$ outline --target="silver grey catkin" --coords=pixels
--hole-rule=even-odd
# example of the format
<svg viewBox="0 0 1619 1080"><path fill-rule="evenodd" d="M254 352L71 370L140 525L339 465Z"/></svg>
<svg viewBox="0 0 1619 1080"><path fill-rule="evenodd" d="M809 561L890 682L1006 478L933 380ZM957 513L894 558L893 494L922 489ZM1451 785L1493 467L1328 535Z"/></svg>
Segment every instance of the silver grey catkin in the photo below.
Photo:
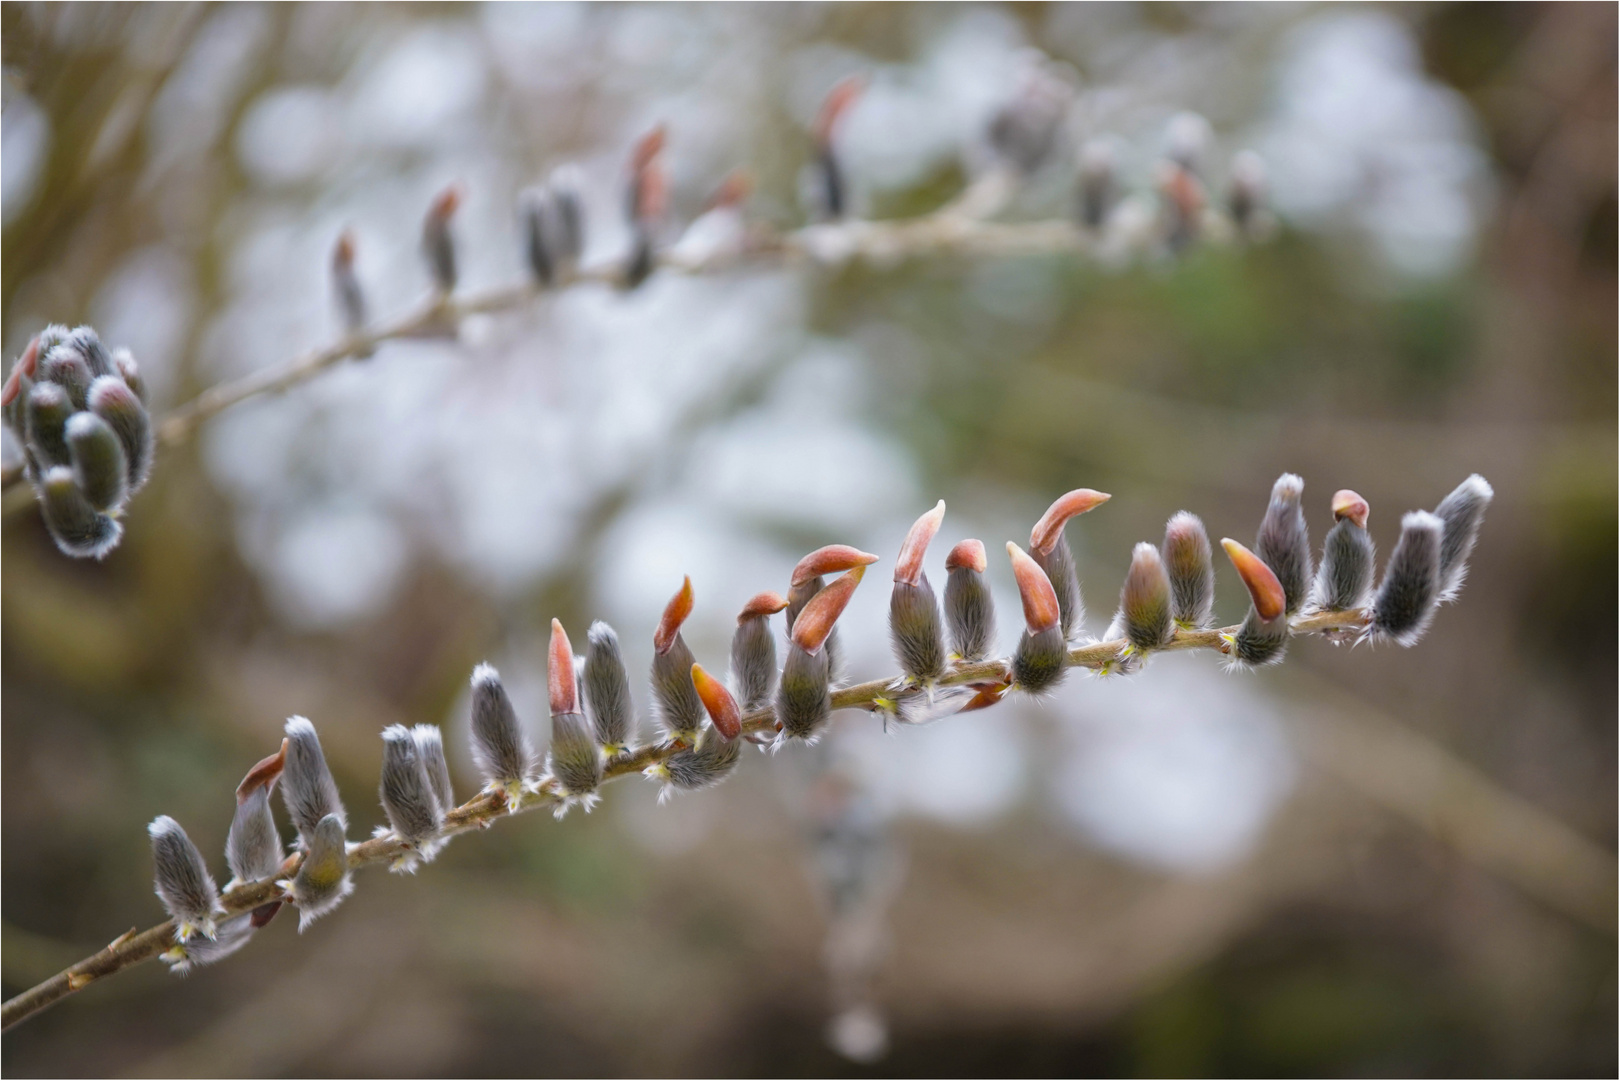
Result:
<svg viewBox="0 0 1619 1080"><path fill-rule="evenodd" d="M75 409L80 410L87 408L89 389L94 377L85 359L79 351L69 344L61 344L50 350L39 363L38 372L41 380L51 382L63 387Z"/></svg>
<svg viewBox="0 0 1619 1080"><path fill-rule="evenodd" d="M890 636L894 655L905 675L916 682L930 683L942 677L946 668L946 654L943 625L938 603L930 583L923 572L914 584L901 581L894 581L890 604Z"/></svg>
<svg viewBox="0 0 1619 1080"><path fill-rule="evenodd" d="M119 376L103 376L92 383L88 397L89 410L101 418L117 436L123 451L127 469L127 493L132 495L144 485L149 477L153 458L154 434L149 415L136 390Z"/></svg>
<svg viewBox="0 0 1619 1080"><path fill-rule="evenodd" d="M1144 652L1168 644L1175 630L1171 612L1171 583L1158 549L1150 543L1143 542L1136 545L1125 583L1121 590L1119 617L1124 635L1134 649Z"/></svg>
<svg viewBox="0 0 1619 1080"><path fill-rule="evenodd" d="M70 464L70 457L66 434L66 423L74 411L66 390L55 382L39 382L27 392L24 410L25 438L36 459L36 468L47 469L54 466Z"/></svg>
<svg viewBox="0 0 1619 1080"><path fill-rule="evenodd" d="M155 869L155 891L175 922L174 939L183 944L196 935L211 938L216 937L216 916L222 914L218 891L200 852L181 826L171 817L159 816L149 826Z"/></svg>
<svg viewBox="0 0 1619 1080"><path fill-rule="evenodd" d="M1034 633L1023 631L1013 656L1011 670L1014 686L1033 696L1040 696L1054 688L1067 676L1067 639L1059 625Z"/></svg>
<svg viewBox="0 0 1619 1080"><path fill-rule="evenodd" d="M695 661L693 655L678 632L665 652L654 651L651 673L651 684L657 709L656 716L667 740L694 743L706 714L691 679L691 666Z"/></svg>
<svg viewBox="0 0 1619 1080"><path fill-rule="evenodd" d="M79 412L68 420L65 431L71 459L74 481L89 504L95 509L103 512L118 509L127 495L128 466L120 441L110 426L93 412Z"/></svg>
<svg viewBox="0 0 1619 1080"><path fill-rule="evenodd" d="M603 773L603 758L591 726L583 714L576 712L552 713L548 769L564 800L558 809L559 815L573 805L581 805L588 811L594 804Z"/></svg>
<svg viewBox="0 0 1619 1080"><path fill-rule="evenodd" d="M241 915L220 922L213 939L195 936L183 943L176 943L159 955L174 975L184 976L198 968L215 963L240 950L253 935L255 929L248 916Z"/></svg>
<svg viewBox="0 0 1619 1080"><path fill-rule="evenodd" d="M830 658L825 647L813 655L789 640L787 654L777 690L776 713L783 738L814 740L831 714L830 688L831 674Z"/></svg>
<svg viewBox="0 0 1619 1080"><path fill-rule="evenodd" d="M984 572L987 564L986 551L981 541L973 539L959 542L946 558L947 579L943 605L953 655L965 663L984 660L993 648L995 636L995 614L992 596Z"/></svg>
<svg viewBox="0 0 1619 1080"><path fill-rule="evenodd" d="M315 727L306 717L293 716L285 724L285 734L288 740L288 749L281 780L283 799L290 818L300 834L300 844L306 848L319 823L328 816L334 816L346 832L347 820L336 783L329 769Z"/></svg>
<svg viewBox="0 0 1619 1080"><path fill-rule="evenodd" d="M277 873L284 856L281 838L275 823L270 803L271 787L265 784L245 794L237 804L227 839L226 858L236 882L247 883L270 879Z"/></svg>
<svg viewBox="0 0 1619 1080"><path fill-rule="evenodd" d="M430 724L417 724L411 730L425 771L441 808L446 813L457 806L443 744L442 733L438 726Z"/></svg>
<svg viewBox="0 0 1619 1080"><path fill-rule="evenodd" d="M380 801L394 833L402 841L414 848L423 861L429 861L438 850L433 841L442 825L444 811L425 766L418 743L412 731L402 725L391 725L382 732L383 752L379 790ZM414 870L415 860L401 860L394 869Z"/></svg>
<svg viewBox="0 0 1619 1080"><path fill-rule="evenodd" d="M581 688L586 712L590 719L602 753L610 757L627 752L632 748L634 733L634 709L628 674L617 635L610 625L601 620L591 624L587 634L588 646L582 676Z"/></svg>
<svg viewBox="0 0 1619 1080"><path fill-rule="evenodd" d="M761 614L741 617L731 640L731 675L742 710L747 714L768 706L774 689L777 672L775 636L768 615Z"/></svg>
<svg viewBox="0 0 1619 1080"><path fill-rule="evenodd" d="M353 891L347 856L344 820L335 814L328 814L319 821L306 839L304 857L294 878L282 884L300 912L299 931L304 931L312 921L334 909ZM289 753L288 771L292 766Z"/></svg>
<svg viewBox="0 0 1619 1080"><path fill-rule="evenodd" d="M81 325L68 333L64 343L76 351L85 361L92 378L117 374L111 355L94 329L87 325Z"/></svg>
<svg viewBox="0 0 1619 1080"><path fill-rule="evenodd" d="M737 764L743 742L742 738L726 739L711 726L704 729L696 746L673 754L662 763L658 771L659 777L667 780L667 786L660 794L660 801L668 795L671 789L696 790L713 786L727 777Z"/></svg>
<svg viewBox="0 0 1619 1080"><path fill-rule="evenodd" d="M75 481L73 470L65 465L48 469L42 480L39 494L42 516L53 539L62 553L75 557L103 558L118 545L123 528L116 519L98 511L88 502Z"/></svg>
<svg viewBox="0 0 1619 1080"><path fill-rule="evenodd" d="M1454 601L1464 582L1468 561L1476 542L1485 512L1493 498L1493 488L1481 475L1473 474L1442 500L1433 513L1445 524L1440 553L1439 603Z"/></svg>
<svg viewBox="0 0 1619 1080"><path fill-rule="evenodd" d="M1283 658L1290 633L1288 619L1285 614L1267 620L1251 605L1232 643L1232 659L1241 665L1258 666L1279 662Z"/></svg>
<svg viewBox="0 0 1619 1080"><path fill-rule="evenodd" d="M1171 585L1171 616L1177 626L1187 629L1201 629L1210 626L1213 621L1215 578L1211 543L1201 519L1196 514L1180 511L1167 522L1162 551L1162 557Z"/></svg>
<svg viewBox="0 0 1619 1080"><path fill-rule="evenodd" d="M144 377L130 350L126 347L119 347L112 352L115 368L127 386L132 390L143 407L148 404L148 392Z"/></svg>
<svg viewBox="0 0 1619 1080"><path fill-rule="evenodd" d="M1311 606L1322 611L1350 611L1363 607L1367 602L1375 577L1375 546L1367 529L1347 516L1336 523L1326 538L1312 593Z"/></svg>
<svg viewBox="0 0 1619 1080"><path fill-rule="evenodd" d="M1378 640L1390 640L1403 646L1415 645L1425 631L1439 602L1441 581L1440 573L1444 523L1438 516L1425 511L1414 511L1402 517L1400 537L1390 558L1372 604L1372 617L1366 636Z"/></svg>
<svg viewBox="0 0 1619 1080"><path fill-rule="evenodd" d="M1313 572L1312 559L1307 526L1302 509L1303 480L1294 474L1284 473L1274 484L1269 504L1256 538L1255 552L1271 569L1281 584L1286 598L1286 614L1295 614L1307 600Z"/></svg>
<svg viewBox="0 0 1619 1080"><path fill-rule="evenodd" d="M528 739L496 670L488 664L480 664L472 673L472 710L471 723L473 756L485 783L485 790L503 794L510 809L517 805L533 767L533 755Z"/></svg>

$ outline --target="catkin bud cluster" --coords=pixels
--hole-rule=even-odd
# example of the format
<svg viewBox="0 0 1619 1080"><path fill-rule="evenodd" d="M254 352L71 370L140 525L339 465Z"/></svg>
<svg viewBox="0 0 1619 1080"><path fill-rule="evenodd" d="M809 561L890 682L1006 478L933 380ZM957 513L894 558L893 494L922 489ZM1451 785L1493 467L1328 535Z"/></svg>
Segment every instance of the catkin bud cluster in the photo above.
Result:
<svg viewBox="0 0 1619 1080"><path fill-rule="evenodd" d="M1273 487L1253 549L1227 537L1221 543L1251 600L1240 626L1213 634L1213 549L1200 518L1183 511L1168 519L1162 544L1136 544L1114 619L1102 639L1070 651L1084 632L1077 570L1063 528L1111 496L1081 487L1058 498L1032 529L1029 551L1006 543L1025 625L1010 659L991 662L995 620L983 542L962 539L946 557L947 582L942 608L924 572L925 555L944 522L943 501L910 526L895 562L889 637L903 673L878 691L851 701L905 724L992 706L1010 692L1045 695L1080 662L1112 674L1136 673L1156 651L1217 641L1235 668L1279 661L1300 620L1316 619L1334 630L1411 646L1459 586L1493 492L1483 477L1471 476L1431 511L1411 511L1375 588L1375 549L1367 530L1370 504L1354 491L1340 490L1330 502L1335 521L1316 562L1309 545L1301 479L1284 473ZM490 815L549 803L560 817L573 806L593 807L603 780L627 772L636 756L668 794L713 786L734 772L744 740L775 746L819 738L833 712L835 626L876 556L844 544L812 551L794 567L787 594L760 592L743 605L731 640L729 679L718 679L697 662L681 633L696 604L689 576L666 606L654 635L650 685L661 740L638 750L635 706L617 633L603 621L589 626L587 655L576 656L561 621L552 620L547 663L550 739L543 773L496 670L481 663L472 674L471 751L484 782L484 798L457 811L440 731L431 724L384 729L379 795L388 823L374 834L398 871L428 863L456 831ZM352 892L347 813L312 722L289 718L280 750L253 765L239 786L225 852L232 876L221 895L200 852L175 820L161 816L150 825L157 893L175 922L165 960L179 974L235 952L287 902L299 908L301 930ZM229 896L246 885L274 880L280 892L251 911L230 910ZM269 799L277 786L298 838L287 861ZM786 613L787 651L779 670L771 618Z"/></svg>
<svg viewBox="0 0 1619 1080"><path fill-rule="evenodd" d="M145 402L146 389L137 365L127 349L107 350L93 328L50 325L34 338L13 366L0 393L3 418L23 448L25 477L34 489L46 525L60 550L69 556L103 558L118 545L122 532L120 517L130 497L144 485L150 472L154 443L153 427Z"/></svg>

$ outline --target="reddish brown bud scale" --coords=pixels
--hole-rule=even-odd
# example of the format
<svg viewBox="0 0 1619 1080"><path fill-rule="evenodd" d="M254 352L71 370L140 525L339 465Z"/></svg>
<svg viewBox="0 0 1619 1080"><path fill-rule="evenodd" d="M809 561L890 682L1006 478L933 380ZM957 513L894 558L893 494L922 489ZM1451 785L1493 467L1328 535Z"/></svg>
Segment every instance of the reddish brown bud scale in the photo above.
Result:
<svg viewBox="0 0 1619 1080"><path fill-rule="evenodd" d="M667 139L667 130L665 125L660 123L638 139L632 151L631 162L632 171L639 172L654 160L663 150Z"/></svg>
<svg viewBox="0 0 1619 1080"><path fill-rule="evenodd" d="M765 617L781 612L788 606L788 600L780 594L772 591L766 591L755 595L744 606L738 616L738 624L750 618Z"/></svg>
<svg viewBox="0 0 1619 1080"><path fill-rule="evenodd" d="M352 231L346 229L341 233L333 250L333 264L335 270L342 271L352 269L355 258L355 241Z"/></svg>
<svg viewBox="0 0 1619 1080"><path fill-rule="evenodd" d="M973 698L958 711L964 713L981 710L999 703L1007 692L1010 684L994 684L980 688Z"/></svg>
<svg viewBox="0 0 1619 1080"><path fill-rule="evenodd" d="M1342 489L1335 493L1332 499L1331 506L1335 520L1339 521L1347 519L1362 528L1366 527L1369 514L1369 504L1362 496L1350 489Z"/></svg>
<svg viewBox="0 0 1619 1080"><path fill-rule="evenodd" d="M940 528L945 512L945 501L939 500L935 507L920 517L909 530L896 560L894 581L917 586L923 574L923 562L928 547Z"/></svg>
<svg viewBox="0 0 1619 1080"><path fill-rule="evenodd" d="M1102 493L1089 489L1081 488L1069 492L1058 498L1038 521L1032 530L1030 542L1031 549L1042 554L1048 554L1053 550L1061 536L1063 527L1072 518L1100 506L1112 497L1108 494Z"/></svg>
<svg viewBox="0 0 1619 1080"><path fill-rule="evenodd" d="M628 209L632 222L644 226L657 222L662 218L667 205L667 178L659 159L666 142L666 128L660 124L637 141L632 151L629 168L630 178L630 193Z"/></svg>
<svg viewBox="0 0 1619 1080"><path fill-rule="evenodd" d="M811 655L818 654L852 596L865 571L864 565L858 565L824 588L809 601L794 622L791 637L794 643Z"/></svg>
<svg viewBox="0 0 1619 1080"><path fill-rule="evenodd" d="M736 169L727 175L709 199L704 207L705 211L722 208L740 207L751 194L754 185L751 174L746 169Z"/></svg>
<svg viewBox="0 0 1619 1080"><path fill-rule="evenodd" d="M851 546L838 544L822 547L803 557L794 569L790 582L793 587L801 586L825 574L846 572L878 562L880 556L863 552Z"/></svg>
<svg viewBox="0 0 1619 1080"><path fill-rule="evenodd" d="M946 558L945 567L948 572L961 568L968 568L978 573L984 573L987 567L987 554L984 544L976 539L968 539L960 542L951 549Z"/></svg>
<svg viewBox="0 0 1619 1080"><path fill-rule="evenodd" d="M462 191L459 184L452 184L440 192L432 201L429 212L430 216L440 221L447 221L458 209L463 197ZM352 245L349 256L352 260ZM341 238L339 243L341 248L343 242Z"/></svg>
<svg viewBox="0 0 1619 1080"><path fill-rule="evenodd" d="M552 619L548 661L548 684L550 711L552 715L579 712L578 697L578 685L574 668L574 654L565 630L559 620Z"/></svg>
<svg viewBox="0 0 1619 1080"><path fill-rule="evenodd" d="M279 778L285 766L289 740L284 738L277 753L263 758L250 769L236 790L237 801L240 806L255 790L261 787L271 788Z"/></svg>
<svg viewBox="0 0 1619 1080"><path fill-rule="evenodd" d="M694 592L688 575L684 578L682 587L669 602L655 631L653 641L656 652L663 654L668 652L686 619L690 616L694 606Z"/></svg>
<svg viewBox="0 0 1619 1080"><path fill-rule="evenodd" d="M1060 619L1060 610L1054 588L1044 570L1013 542L1008 541L1007 547L1022 602L1027 630L1031 634L1037 634L1057 626Z"/></svg>
<svg viewBox="0 0 1619 1080"><path fill-rule="evenodd" d="M852 75L838 82L827 95L817 115L813 129L817 144L824 148L829 144L840 121L863 94L866 87L866 78L862 75Z"/></svg>
<svg viewBox="0 0 1619 1080"><path fill-rule="evenodd" d="M1235 540L1224 538L1221 544L1250 594L1254 608L1261 618L1268 621L1278 618L1285 612L1286 599L1281 583L1273 571L1255 554Z"/></svg>
<svg viewBox="0 0 1619 1080"><path fill-rule="evenodd" d="M3 389L0 389L0 405L10 405L17 397L20 391L21 379L25 376L32 377L36 369L39 350L39 338L37 334L30 341L24 352L6 378Z"/></svg>
<svg viewBox="0 0 1619 1080"><path fill-rule="evenodd" d="M698 664L693 663L691 670L692 678L696 691L717 731L728 740L737 738L741 733L742 726L741 713L736 700L722 683L711 676Z"/></svg>

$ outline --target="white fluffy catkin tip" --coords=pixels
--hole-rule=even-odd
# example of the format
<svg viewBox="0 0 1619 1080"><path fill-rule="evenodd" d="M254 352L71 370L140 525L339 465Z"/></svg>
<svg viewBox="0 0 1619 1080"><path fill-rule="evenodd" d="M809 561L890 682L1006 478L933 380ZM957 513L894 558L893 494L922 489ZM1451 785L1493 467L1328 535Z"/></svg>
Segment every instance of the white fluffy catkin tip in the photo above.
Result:
<svg viewBox="0 0 1619 1080"><path fill-rule="evenodd" d="M285 805L306 846L320 821L328 815L336 816L346 829L346 816L337 787L328 766L314 725L305 717L293 716L287 720L284 731L288 739L288 750L280 784Z"/></svg>

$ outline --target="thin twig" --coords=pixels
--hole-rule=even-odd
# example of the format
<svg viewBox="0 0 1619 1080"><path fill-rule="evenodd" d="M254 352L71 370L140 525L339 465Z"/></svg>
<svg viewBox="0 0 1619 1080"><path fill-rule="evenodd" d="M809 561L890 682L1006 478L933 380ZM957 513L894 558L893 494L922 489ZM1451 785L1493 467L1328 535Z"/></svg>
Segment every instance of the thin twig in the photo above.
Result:
<svg viewBox="0 0 1619 1080"><path fill-rule="evenodd" d="M174 945L172 919L142 932L130 931L93 955L6 1001L0 1013L0 1030L5 1030L98 980L155 957ZM503 796L484 792L446 815L440 837L446 838L490 826L498 819L559 803L555 785L547 778L525 793L515 808L508 808ZM228 915L241 915L269 902L287 899L275 881L293 877L302 855L290 855L274 879L239 886L222 896L222 904ZM923 693L917 688L897 689L894 678L868 681L835 690L831 696L833 710L874 709L879 699L894 701ZM611 760L604 768L603 782L635 774L670 757L680 747L667 744L650 744ZM392 861L413 850L390 833L350 845L349 862L351 870ZM1009 658L956 665L939 683L948 686L980 683L1005 683L1011 666ZM1293 635L1361 630L1367 623L1363 611L1312 614L1293 620ZM1119 658L1127 643L1121 640L1084 644L1068 651L1069 665L1099 670ZM1236 634L1238 626L1217 630L1178 630L1164 650L1207 649L1227 653L1224 637ZM773 733L777 728L773 709L767 707L745 716L743 734Z"/></svg>
<svg viewBox="0 0 1619 1080"><path fill-rule="evenodd" d="M790 232L755 231L741 249L716 251L693 257L672 248L658 256L660 269L691 276L717 274L748 266L814 265L828 267L866 261L885 266L938 254L990 258L1062 253L1085 255L1096 248L1094 235L1063 219L1009 224L985 221L976 215L997 209L995 202L970 196L988 184L969 187L962 197L937 212L917 218L892 221L852 220L807 226ZM465 316L512 312L557 289L585 285L621 286L625 271L617 262L583 269L551 289L535 284L510 285L461 296L433 296L408 313L275 365L209 388L163 417L157 427L158 446L171 448L187 441L203 423L233 406L259 396L293 389L345 360L374 352L381 343L453 333ZM35 502L32 491L19 475L5 479L0 512L6 519Z"/></svg>

